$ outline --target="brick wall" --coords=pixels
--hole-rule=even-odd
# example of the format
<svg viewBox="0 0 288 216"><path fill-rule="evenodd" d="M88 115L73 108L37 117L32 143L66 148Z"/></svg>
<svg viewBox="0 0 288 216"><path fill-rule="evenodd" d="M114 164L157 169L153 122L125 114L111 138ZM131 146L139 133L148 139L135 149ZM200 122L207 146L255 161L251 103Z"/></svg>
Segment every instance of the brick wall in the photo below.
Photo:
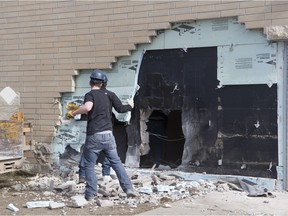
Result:
<svg viewBox="0 0 288 216"><path fill-rule="evenodd" d="M135 49L136 44L150 43L156 30L169 28L171 22L238 16L239 20L244 23L247 29L260 28L271 25L288 25L288 1L282 1L154 1L53 1L0 1L0 76L0 89L9 86L21 93L21 109L24 113L27 120L31 121L34 126L34 138L40 142L51 142L56 122L60 113L56 99L60 97L62 92L70 92L74 90L73 76L77 74L77 69L91 69L96 68L107 69L111 68L117 57L129 55L131 51Z"/></svg>

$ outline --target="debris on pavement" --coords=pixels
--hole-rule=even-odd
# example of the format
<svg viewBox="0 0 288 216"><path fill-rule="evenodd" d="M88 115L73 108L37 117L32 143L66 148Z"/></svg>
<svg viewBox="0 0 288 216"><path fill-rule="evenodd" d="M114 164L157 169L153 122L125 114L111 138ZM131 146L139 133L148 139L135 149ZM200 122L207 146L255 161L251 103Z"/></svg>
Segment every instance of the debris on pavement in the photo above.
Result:
<svg viewBox="0 0 288 216"><path fill-rule="evenodd" d="M193 180L185 178L181 171L173 170L160 170L154 169L146 170L125 168L134 186L135 190L140 196L134 197L129 197L122 191L117 178L107 178L102 177L102 171L101 166L97 164L95 170L98 180L98 193L94 200L88 201L84 198L85 187L85 183L78 183L78 175L74 167L69 168L65 167L61 167L53 170L46 174L37 174L36 176L30 177L28 181L24 183L17 182L11 187L16 191L15 196L22 196L25 200L27 191L35 197L33 200L27 200L26 205L27 208L43 208L56 209L63 208L68 206L74 208L94 208L90 211L94 211L97 208L114 207L126 205L132 211L142 204L149 203L156 207L171 208L171 203L182 199L195 199L196 197L203 196L212 191L223 192L234 190L240 192L247 192L251 195L253 188L258 194L262 194L254 188L257 184L243 178L239 179L239 183L226 181L217 179L210 180L204 179ZM13 208L9 203L11 211L16 211L17 207ZM267 194L272 194L267 191L259 190Z"/></svg>
<svg viewBox="0 0 288 216"><path fill-rule="evenodd" d="M12 211L17 212L20 210L15 206L13 205L15 204L10 203L9 205L8 203L7 209L11 210Z"/></svg>

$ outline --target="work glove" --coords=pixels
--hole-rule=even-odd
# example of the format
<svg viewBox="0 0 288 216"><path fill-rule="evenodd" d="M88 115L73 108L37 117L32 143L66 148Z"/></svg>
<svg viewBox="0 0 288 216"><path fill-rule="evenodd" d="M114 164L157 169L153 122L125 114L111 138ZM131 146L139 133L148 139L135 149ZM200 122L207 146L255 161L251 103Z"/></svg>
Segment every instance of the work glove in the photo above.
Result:
<svg viewBox="0 0 288 216"><path fill-rule="evenodd" d="M67 119L71 119L74 118L73 111L71 110L66 113L66 117Z"/></svg>
<svg viewBox="0 0 288 216"><path fill-rule="evenodd" d="M73 111L77 110L80 106L75 104L76 103L70 103L66 105L66 109L68 110L72 110Z"/></svg>
<svg viewBox="0 0 288 216"><path fill-rule="evenodd" d="M129 98L131 99L127 99L128 104L133 108L134 108L134 102L133 98Z"/></svg>

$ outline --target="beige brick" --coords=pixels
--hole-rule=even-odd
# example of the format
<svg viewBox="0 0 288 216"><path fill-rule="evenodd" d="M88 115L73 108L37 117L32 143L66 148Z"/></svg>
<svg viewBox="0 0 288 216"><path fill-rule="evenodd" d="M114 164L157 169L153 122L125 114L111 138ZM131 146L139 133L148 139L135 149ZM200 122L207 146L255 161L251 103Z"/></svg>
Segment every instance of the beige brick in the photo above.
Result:
<svg viewBox="0 0 288 216"><path fill-rule="evenodd" d="M197 13L197 18L200 19L208 19L215 18L219 18L221 17L221 13L219 12L207 12L203 13Z"/></svg>
<svg viewBox="0 0 288 216"><path fill-rule="evenodd" d="M130 7L126 6L127 7L114 8L113 11L114 14L123 13L129 13L134 11L134 9L131 5Z"/></svg>
<svg viewBox="0 0 288 216"><path fill-rule="evenodd" d="M53 64L54 65L58 63L58 59L42 59L44 60L40 60L39 63L40 64ZM25 65L25 62L24 63Z"/></svg>
<svg viewBox="0 0 288 216"><path fill-rule="evenodd" d="M258 21L264 20L265 17L264 12L263 14L259 14L249 15L239 16L239 21L242 22L252 21L256 21L260 20Z"/></svg>
<svg viewBox="0 0 288 216"><path fill-rule="evenodd" d="M141 12L134 12L128 13L128 17L129 19L140 18L144 18L149 17L149 11L143 11Z"/></svg>
<svg viewBox="0 0 288 216"><path fill-rule="evenodd" d="M113 43L111 44L116 43L114 44L128 43L129 39L130 38L114 38L107 40L107 44ZM138 25L141 26L143 25Z"/></svg>
<svg viewBox="0 0 288 216"><path fill-rule="evenodd" d="M169 15L169 10L165 10L167 9L163 10L159 10L151 11L148 12L148 16L154 17L155 16L165 16Z"/></svg>
<svg viewBox="0 0 288 216"><path fill-rule="evenodd" d="M192 13L199 12L199 13L201 12L208 13L210 11L214 11L215 7L215 6L210 4L210 5L199 6L195 7L192 8Z"/></svg>
<svg viewBox="0 0 288 216"><path fill-rule="evenodd" d="M287 25L288 21L288 18L285 18L281 19L276 19L272 20L271 25L277 25L275 26L280 25ZM266 26L268 26L267 24Z"/></svg>
<svg viewBox="0 0 288 216"><path fill-rule="evenodd" d="M53 126L54 125L56 121L54 119L50 120L52 119L48 120L43 120L41 119L35 122L39 125L52 125ZM47 106L49 107L45 107L43 108L47 108L51 107L51 104L43 104L44 107L44 105Z"/></svg>
<svg viewBox="0 0 288 216"><path fill-rule="evenodd" d="M171 9L169 10L169 14L172 15L186 14L190 14L192 11L193 10L189 7L183 7L185 8L181 8Z"/></svg>
<svg viewBox="0 0 288 216"><path fill-rule="evenodd" d="M30 108L28 109L22 109L20 110L24 113L24 117L26 120L30 119L34 120L35 118L36 109ZM22 104L23 102L22 101L22 97L21 100Z"/></svg>
<svg viewBox="0 0 288 216"><path fill-rule="evenodd" d="M89 63L88 67L86 64L85 67L77 67L80 68L93 69L97 68L106 70L104 69L112 69L112 67L111 62L100 62L96 63Z"/></svg>
<svg viewBox="0 0 288 216"><path fill-rule="evenodd" d="M21 102L23 105L31 103L33 104L36 103L36 98L33 98L21 97L20 100L21 98ZM27 112L29 110L28 108Z"/></svg>
<svg viewBox="0 0 288 216"><path fill-rule="evenodd" d="M129 38L129 42L133 43L137 43L135 44L140 43L151 43L151 38L149 37L131 37L133 38Z"/></svg>
<svg viewBox="0 0 288 216"><path fill-rule="evenodd" d="M269 20L264 20L260 21L257 21L245 22L245 27L248 29L253 29L262 28L268 26L272 25L271 24L271 21Z"/></svg>
<svg viewBox="0 0 288 216"><path fill-rule="evenodd" d="M272 13L265 13L265 20L271 20L272 18Z"/></svg>
<svg viewBox="0 0 288 216"><path fill-rule="evenodd" d="M154 7L152 4L147 4L143 5L140 5L136 7L134 7L134 12L149 11L153 10L153 6Z"/></svg>
<svg viewBox="0 0 288 216"><path fill-rule="evenodd" d="M47 43L51 45L47 47L53 47L58 48L65 47L76 46L72 43L74 42L68 41L65 42L61 41L63 42L59 42Z"/></svg>
<svg viewBox="0 0 288 216"><path fill-rule="evenodd" d="M56 89L60 92L74 92L75 90L75 86L61 86Z"/></svg>
<svg viewBox="0 0 288 216"><path fill-rule="evenodd" d="M36 65L36 70L40 70L40 74L41 72L42 70L44 74L45 73L50 70L53 70L53 65L45 65L39 64L41 65Z"/></svg>
<svg viewBox="0 0 288 216"><path fill-rule="evenodd" d="M222 2L222 4L215 5L215 10L218 11L234 10L239 8L240 7L239 2Z"/></svg>
<svg viewBox="0 0 288 216"><path fill-rule="evenodd" d="M273 5L272 8L272 12L277 12L286 11L287 13L288 7L288 3L286 2L282 2L282 4L278 5Z"/></svg>
<svg viewBox="0 0 288 216"><path fill-rule="evenodd" d="M243 15L245 14L245 9L237 9L233 10L229 10L221 11L221 17L229 17Z"/></svg>
<svg viewBox="0 0 288 216"><path fill-rule="evenodd" d="M19 56L19 60L32 60L36 59L36 55L26 55L24 54Z"/></svg>
<svg viewBox="0 0 288 216"><path fill-rule="evenodd" d="M137 25L147 23L148 24L153 23L153 18L152 17L149 17L145 18L140 18L134 19L134 23L135 23L139 24Z"/></svg>
<svg viewBox="0 0 288 216"><path fill-rule="evenodd" d="M245 1L238 3L240 4L240 8L244 8L257 7L263 6L265 5L265 1Z"/></svg>
<svg viewBox="0 0 288 216"><path fill-rule="evenodd" d="M156 31L150 30L138 30L140 31L135 31L133 32L133 36L156 36L157 35Z"/></svg>
<svg viewBox="0 0 288 216"><path fill-rule="evenodd" d="M114 56L110 57L106 56L108 57L99 57L95 58L95 61L93 62L108 62L113 63L111 62L116 62L116 58Z"/></svg>
<svg viewBox="0 0 288 216"><path fill-rule="evenodd" d="M107 7L109 8L113 7L116 8L127 7L128 4L127 1L115 1L113 2L107 2Z"/></svg>
<svg viewBox="0 0 288 216"><path fill-rule="evenodd" d="M154 22L160 23L161 22L174 22L175 20L175 15L168 15L170 16L166 16L154 17Z"/></svg>
<svg viewBox="0 0 288 216"><path fill-rule="evenodd" d="M12 65L10 66L3 66L1 70L1 71L6 72L4 71L18 71L19 70L19 66L14 65L16 66ZM12 75L8 74L5 74L5 75L1 75L3 76L7 75L10 76ZM19 74L17 72L15 73Z"/></svg>
<svg viewBox="0 0 288 216"><path fill-rule="evenodd" d="M118 56L116 57L121 56L129 56L130 54L131 53L127 50L111 50L109 53L110 56Z"/></svg>
<svg viewBox="0 0 288 216"><path fill-rule="evenodd" d="M206 1L197 1L197 5L199 6L212 5L220 4L224 1L209 0L211 1L208 0L204 0Z"/></svg>
<svg viewBox="0 0 288 216"><path fill-rule="evenodd" d="M177 1L175 4L176 9L177 8L188 7L193 7L197 6L197 1ZM154 7L155 9L155 6Z"/></svg>
<svg viewBox="0 0 288 216"><path fill-rule="evenodd" d="M175 20L176 22L179 21L177 22L182 21L195 20L197 18L197 14L196 13L192 13L190 14L185 14L179 15L175 15Z"/></svg>
<svg viewBox="0 0 288 216"><path fill-rule="evenodd" d="M98 51L107 51L113 49L114 45L113 47L113 44L105 44L101 45L98 45L94 47L96 53L97 52L98 54Z"/></svg>
<svg viewBox="0 0 288 216"><path fill-rule="evenodd" d="M109 32L116 32L114 33L119 32L123 32L127 31L127 27L122 25L118 25L120 26L113 26L109 27Z"/></svg>
<svg viewBox="0 0 288 216"><path fill-rule="evenodd" d="M142 1L128 1L127 4L129 6L134 6L134 8L139 6L140 5L144 5L149 4L149 1L145 0L140 0Z"/></svg>
<svg viewBox="0 0 288 216"><path fill-rule="evenodd" d="M252 14L259 14L269 12L271 12L271 6L261 6L263 7L259 7L249 8L245 9L247 15Z"/></svg>
<svg viewBox="0 0 288 216"><path fill-rule="evenodd" d="M276 1L278 0L274 0L272 1L267 1L272 5L283 5L283 4L287 2L284 0L282 0L278 1L280 0ZM267 5L267 2L266 3Z"/></svg>
<svg viewBox="0 0 288 216"><path fill-rule="evenodd" d="M111 27L119 26L123 26L123 25L127 28L128 25L133 25L134 23L134 19L127 19L125 20L121 20L115 21L115 22ZM110 30L110 27L109 28Z"/></svg>
<svg viewBox="0 0 288 216"><path fill-rule="evenodd" d="M53 48L47 47L49 48L44 48L40 49L40 53L44 53L48 54L49 53L54 53L52 54L57 53L58 53L58 48L51 47Z"/></svg>
<svg viewBox="0 0 288 216"><path fill-rule="evenodd" d="M36 70L36 65L31 65L29 66L23 66L22 65L21 70L23 70L23 75L26 76L35 76L39 75L38 76L40 75L40 71L38 70Z"/></svg>
<svg viewBox="0 0 288 216"><path fill-rule="evenodd" d="M24 104L23 110L24 109L36 109L41 107L41 105L39 104Z"/></svg>
<svg viewBox="0 0 288 216"><path fill-rule="evenodd" d="M71 43L72 46L78 47L82 46L86 46L90 45L90 41L86 40L76 40L78 41L66 42L60 42L63 43ZM59 46L55 45L55 47L61 47L61 45ZM65 45L66 44L62 45L65 46Z"/></svg>
<svg viewBox="0 0 288 216"><path fill-rule="evenodd" d="M23 65L30 65L41 64L42 60L30 59L26 59L24 60L23 61Z"/></svg>
<svg viewBox="0 0 288 216"><path fill-rule="evenodd" d="M276 19L288 18L288 15L287 10L286 12L282 12L272 13L272 18L273 20Z"/></svg>
<svg viewBox="0 0 288 216"><path fill-rule="evenodd" d="M114 34L114 37L118 37L116 38L123 37L132 37L133 36L133 32L131 31L128 31L124 32L117 32L117 34Z"/></svg>
<svg viewBox="0 0 288 216"><path fill-rule="evenodd" d="M114 47L115 50L121 50L125 49L130 50L135 50L136 48L135 44L131 43L127 43L129 44L115 44Z"/></svg>

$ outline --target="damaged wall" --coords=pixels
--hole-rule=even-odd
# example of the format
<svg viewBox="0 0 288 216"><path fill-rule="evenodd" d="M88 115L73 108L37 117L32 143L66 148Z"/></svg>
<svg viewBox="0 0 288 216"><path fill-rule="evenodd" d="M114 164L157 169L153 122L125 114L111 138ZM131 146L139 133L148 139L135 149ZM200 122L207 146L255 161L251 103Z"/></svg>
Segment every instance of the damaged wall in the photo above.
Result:
<svg viewBox="0 0 288 216"><path fill-rule="evenodd" d="M202 164L208 161L216 167L220 164L237 164L238 169L245 163L251 164L255 162L259 165L263 164L267 167L272 161L273 169L273 176L275 176L275 165L277 165L277 112L276 102L277 98L277 75L276 70L277 44L268 42L260 30L248 30L234 18L229 19L207 20L184 23L178 23L172 26L171 30L159 31L152 44L142 45L129 57L120 58L113 69L106 72L109 81L108 88L116 92L121 99L125 99L133 95L137 87L138 71L140 89L135 97L136 107L132 113L130 125L126 128L128 149L126 155L126 165L139 167L142 147L146 145L149 140L145 124L149 119L149 115L142 116L143 114L152 110L160 110L167 115L172 111L181 111L182 132L185 138L184 144L179 144L183 150L180 160L182 166ZM266 157L246 155L250 148L239 147L245 156L235 158L225 154L230 149L234 149L233 153L237 153L235 145L230 138L227 145L227 139L223 138L226 128L230 129L230 124L237 123L237 117L244 130L241 136L248 138L246 129L253 128L258 121L260 126L257 134L252 133L248 136L269 136L272 140L266 148L264 143L257 154L272 153ZM253 118L239 118L239 112L229 114L232 102L226 95L233 92L232 87L242 86L243 91L238 92L235 98L244 97L251 92L256 92L251 100L232 108L237 110L252 111ZM69 96L80 95L88 91L88 73L83 72L78 78L85 80L82 91L78 90L76 79L76 91ZM265 92L272 97L267 97L268 101L264 103L260 100L254 104L254 99L261 98ZM263 117L267 110L273 114L267 118L258 117L259 111ZM246 140L243 145L252 147L255 143ZM125 117L115 114L119 120L125 121ZM237 128L232 133L232 137L238 134ZM259 91L257 86L262 86ZM231 122L227 121L231 117Z"/></svg>

